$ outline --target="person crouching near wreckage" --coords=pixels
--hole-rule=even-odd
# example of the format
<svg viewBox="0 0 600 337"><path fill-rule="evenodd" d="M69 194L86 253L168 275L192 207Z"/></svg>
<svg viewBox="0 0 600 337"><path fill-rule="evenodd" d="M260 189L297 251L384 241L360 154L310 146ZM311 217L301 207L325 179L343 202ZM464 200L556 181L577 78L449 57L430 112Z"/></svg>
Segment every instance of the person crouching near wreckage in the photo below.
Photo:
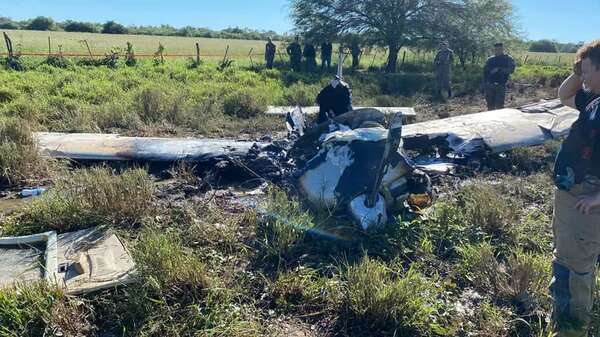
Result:
<svg viewBox="0 0 600 337"><path fill-rule="evenodd" d="M319 113L317 121L317 125L328 120L353 110L352 105L352 97L351 90L348 84L341 79L339 75L336 75L334 79L325 87L321 90L316 99L317 103L319 106Z"/></svg>
<svg viewBox="0 0 600 337"><path fill-rule="evenodd" d="M563 104L578 109L580 113L578 120L574 123L568 136L562 145L555 163L554 176L557 189L555 195L553 223L554 243L553 276L550 287L553 303L552 321L558 336L587 336L593 302L596 264L600 253L600 93L600 39L583 46L578 52L573 74L563 82L559 90L559 95Z"/></svg>

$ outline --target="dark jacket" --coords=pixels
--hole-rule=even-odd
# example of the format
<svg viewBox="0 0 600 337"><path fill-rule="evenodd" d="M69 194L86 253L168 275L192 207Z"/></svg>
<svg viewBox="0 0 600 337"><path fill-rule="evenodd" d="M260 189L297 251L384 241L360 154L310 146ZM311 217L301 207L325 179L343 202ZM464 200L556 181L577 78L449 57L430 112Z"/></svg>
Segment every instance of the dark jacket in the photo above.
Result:
<svg viewBox="0 0 600 337"><path fill-rule="evenodd" d="M299 43L295 42L292 42L287 48L287 52L290 57L294 59L301 59L302 55L302 49Z"/></svg>
<svg viewBox="0 0 600 337"><path fill-rule="evenodd" d="M265 58L268 59L272 59L275 57L276 49L276 45L271 42L267 42L267 43L265 46Z"/></svg>
<svg viewBox="0 0 600 337"><path fill-rule="evenodd" d="M484 69L484 79L485 83L491 83L506 84L510 76L515 70L515 61L510 55L504 54L503 55L490 57L486 62ZM491 73L494 69L498 69L495 73Z"/></svg>
<svg viewBox="0 0 600 337"><path fill-rule="evenodd" d="M555 161L554 172L555 184L562 189L569 190L574 184L578 184L582 182L586 175L592 175L600 178L600 95L594 94L589 91L581 89L577 94L575 98L577 108L580 112L579 118L572 126L568 136L563 143Z"/></svg>
<svg viewBox="0 0 600 337"><path fill-rule="evenodd" d="M317 124L326 121L330 110L333 111L334 115L338 116L352 110L352 97L351 90L347 83L341 81L335 88L330 84L323 88L316 98L316 100L320 108Z"/></svg>
<svg viewBox="0 0 600 337"><path fill-rule="evenodd" d="M324 43L322 44L321 45L321 58L327 59L331 58L332 54L332 48L333 48L331 43Z"/></svg>
<svg viewBox="0 0 600 337"><path fill-rule="evenodd" d="M305 44L304 48L304 52L303 56L307 59L312 59L316 58L316 52L315 47L311 44Z"/></svg>

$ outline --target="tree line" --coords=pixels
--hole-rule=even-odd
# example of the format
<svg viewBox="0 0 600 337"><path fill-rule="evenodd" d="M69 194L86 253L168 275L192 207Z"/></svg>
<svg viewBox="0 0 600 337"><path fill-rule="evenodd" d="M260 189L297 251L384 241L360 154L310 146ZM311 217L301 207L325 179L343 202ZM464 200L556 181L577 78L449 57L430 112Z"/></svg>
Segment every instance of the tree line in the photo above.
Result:
<svg viewBox="0 0 600 337"><path fill-rule="evenodd" d="M177 36L190 37L213 38L254 40L265 40L269 37L275 40L283 40L289 37L284 34L280 34L274 31L267 31L236 27L227 28L222 30L214 30L207 28L187 26L178 28L169 25L151 26L140 26L132 25L126 26L112 20L104 23L87 22L68 20L62 22L58 22L49 17L40 16L35 18L19 21L6 17L0 17L0 29L30 30L53 31L80 32L114 34L154 35L165 36Z"/></svg>

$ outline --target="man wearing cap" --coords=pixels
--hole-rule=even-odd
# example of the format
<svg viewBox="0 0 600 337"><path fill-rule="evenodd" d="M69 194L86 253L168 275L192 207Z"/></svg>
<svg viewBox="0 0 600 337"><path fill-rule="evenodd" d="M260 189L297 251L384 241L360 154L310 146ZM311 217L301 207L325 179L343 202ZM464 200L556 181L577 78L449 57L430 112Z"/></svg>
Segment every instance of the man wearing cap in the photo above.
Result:
<svg viewBox="0 0 600 337"><path fill-rule="evenodd" d="M301 71L302 50L301 46L299 42L299 38L300 37L296 36L293 42L288 46L286 51L290 58L290 61L292 70L297 72Z"/></svg>
<svg viewBox="0 0 600 337"><path fill-rule="evenodd" d="M333 47L331 42L328 41L321 44L321 71L325 70L329 71L329 70L331 66L331 62Z"/></svg>
<svg viewBox="0 0 600 337"><path fill-rule="evenodd" d="M268 69L272 69L276 51L276 47L273 43L271 37L268 37L268 41L265 46L265 54L266 68Z"/></svg>
<svg viewBox="0 0 600 337"><path fill-rule="evenodd" d="M320 107L317 122L319 124L324 122L331 118L338 116L353 110L352 105L352 96L350 87L346 82L342 81L339 75L336 75L334 79L325 87L321 91L317 96L316 100Z"/></svg>
<svg viewBox="0 0 600 337"><path fill-rule="evenodd" d="M447 93L449 99L452 95L451 84L451 70L454 58L454 53L449 47L448 42L444 41L440 43L440 46L435 58L434 63L436 70L436 88L438 97L442 97L442 92L444 89Z"/></svg>
<svg viewBox="0 0 600 337"><path fill-rule="evenodd" d="M494 46L494 56L487 59L484 69L484 89L488 110L495 110L504 108L504 105L506 93L506 86L510 76L515 71L515 60L509 55L505 54L503 43L496 43Z"/></svg>

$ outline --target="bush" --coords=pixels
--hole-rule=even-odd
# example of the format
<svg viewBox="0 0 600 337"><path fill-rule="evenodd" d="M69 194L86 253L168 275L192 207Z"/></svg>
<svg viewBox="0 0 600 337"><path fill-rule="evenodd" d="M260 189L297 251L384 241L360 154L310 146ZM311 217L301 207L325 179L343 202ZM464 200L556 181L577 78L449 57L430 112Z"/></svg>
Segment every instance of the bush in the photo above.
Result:
<svg viewBox="0 0 600 337"><path fill-rule="evenodd" d="M43 31L54 30L54 22L53 18L40 16L35 18L26 26L27 31L28 30L39 30Z"/></svg>
<svg viewBox="0 0 600 337"><path fill-rule="evenodd" d="M240 118L247 118L254 117L264 112L267 108L265 99L254 91L246 90L238 90L226 96L223 103L223 110L228 115Z"/></svg>
<svg viewBox="0 0 600 337"><path fill-rule="evenodd" d="M302 83L295 83L289 87L284 91L283 100L284 105L296 106L297 105L305 107L307 106L311 106L315 104L316 97L320 90L320 87L317 85L309 85Z"/></svg>
<svg viewBox="0 0 600 337"><path fill-rule="evenodd" d="M90 310L81 303L68 297L60 290L45 283L28 285L11 288L0 289L0 332L0 336L21 336L25 337L48 336L95 336L95 328L89 321Z"/></svg>
<svg viewBox="0 0 600 337"><path fill-rule="evenodd" d="M45 61L45 63L51 66L61 68L67 68L69 64L67 59L64 56L60 55L51 55L50 57L49 55Z"/></svg>
<svg viewBox="0 0 600 337"><path fill-rule="evenodd" d="M314 227L313 217L309 213L302 210L298 201L289 199L285 192L274 188L269 190L264 207L266 214L264 221L265 231L265 246L270 254L281 256L289 253L296 243L300 242L304 237L307 231Z"/></svg>
<svg viewBox="0 0 600 337"><path fill-rule="evenodd" d="M107 21L103 26L101 33L106 34L127 34L128 30L124 26L113 21Z"/></svg>
<svg viewBox="0 0 600 337"><path fill-rule="evenodd" d="M49 175L51 167L50 162L43 158L32 135L31 130L27 122L17 119L10 119L4 121L0 120L0 185L17 186L28 184L33 184Z"/></svg>
<svg viewBox="0 0 600 337"><path fill-rule="evenodd" d="M137 224L145 217L151 215L154 209L151 204L154 191L154 184L146 171L139 169L129 170L119 175L107 168L92 168L79 170L66 174L58 179L51 190L33 202L20 213L8 220L5 229L7 233L21 235L53 230L60 232L65 232L102 225L125 226L133 226Z"/></svg>
<svg viewBox="0 0 600 337"><path fill-rule="evenodd" d="M404 273L394 272L386 265L366 257L357 266L349 266L346 275L347 279L346 290L347 294L346 305L349 315L347 324L365 330L363 335L394 336L428 336L450 334L439 314L443 309L443 305L437 298L442 290L434 283L412 269Z"/></svg>
<svg viewBox="0 0 600 337"><path fill-rule="evenodd" d="M91 23L83 22L71 21L67 21L64 25L64 30L67 32L84 32L95 33L98 31L95 24Z"/></svg>
<svg viewBox="0 0 600 337"><path fill-rule="evenodd" d="M558 51L554 42L549 40L538 40L540 41L535 41L530 44L529 49L530 52L540 52L555 53Z"/></svg>

